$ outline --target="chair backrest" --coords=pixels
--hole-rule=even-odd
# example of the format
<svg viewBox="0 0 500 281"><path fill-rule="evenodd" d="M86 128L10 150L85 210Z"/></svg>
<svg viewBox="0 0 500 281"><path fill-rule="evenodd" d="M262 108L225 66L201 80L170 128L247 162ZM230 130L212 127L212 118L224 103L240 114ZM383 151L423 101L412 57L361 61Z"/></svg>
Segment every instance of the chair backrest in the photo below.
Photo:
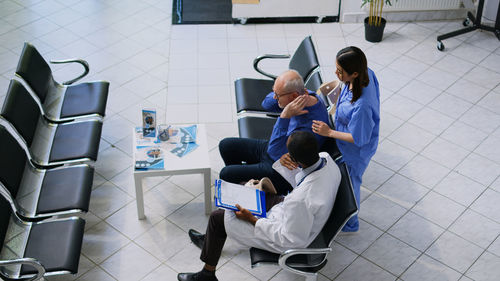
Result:
<svg viewBox="0 0 500 281"><path fill-rule="evenodd" d="M21 83L15 80L11 80L1 113L4 118L12 124L21 135L26 142L28 147L31 146L39 119L41 115L41 112L37 104L31 95Z"/></svg>
<svg viewBox="0 0 500 281"><path fill-rule="evenodd" d="M358 209L350 177L346 163L340 163L339 167L341 174L341 180L330 216L320 232L313 242L310 244L308 248L326 248L330 246L336 236L348 220L357 213ZM325 257L325 255L308 255L308 264L319 264Z"/></svg>
<svg viewBox="0 0 500 281"><path fill-rule="evenodd" d="M15 199L17 195L27 161L28 160L25 152L13 136L2 126L0 126L0 181L9 191Z"/></svg>
<svg viewBox="0 0 500 281"><path fill-rule="evenodd" d="M23 49L17 66L16 73L24 79L30 86L34 91L39 98L42 104L44 103L50 84L54 82L51 69L48 64L34 46L27 42L26 42Z"/></svg>
<svg viewBox="0 0 500 281"><path fill-rule="evenodd" d="M326 152L330 155L332 159L337 159L340 155L341 157L341 153L339 150L335 139L333 138L326 138L320 149L321 152Z"/></svg>
<svg viewBox="0 0 500 281"><path fill-rule="evenodd" d="M311 36L307 36L301 43L290 60L289 63L289 69L297 70L304 80L306 80L312 72L314 70L319 66L319 61L312 41Z"/></svg>
<svg viewBox="0 0 500 281"><path fill-rule="evenodd" d="M319 71L317 71L312 74L305 83L305 88L306 88L312 91L317 91L320 87L323 82L322 81L321 75ZM328 106L328 104L325 104L325 106ZM323 94L322 96L324 96Z"/></svg>

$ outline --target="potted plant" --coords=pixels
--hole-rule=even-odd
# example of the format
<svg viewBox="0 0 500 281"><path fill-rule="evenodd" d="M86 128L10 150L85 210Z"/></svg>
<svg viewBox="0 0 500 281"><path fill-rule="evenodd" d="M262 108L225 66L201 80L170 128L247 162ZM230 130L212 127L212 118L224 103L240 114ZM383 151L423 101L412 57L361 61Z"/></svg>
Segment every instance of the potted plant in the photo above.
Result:
<svg viewBox="0 0 500 281"><path fill-rule="evenodd" d="M381 42L383 35L383 31L385 27L386 21L382 16L382 12L384 3L388 5L392 5L391 0L362 0L361 8L369 2L369 16L364 19L365 31L365 39L370 42Z"/></svg>

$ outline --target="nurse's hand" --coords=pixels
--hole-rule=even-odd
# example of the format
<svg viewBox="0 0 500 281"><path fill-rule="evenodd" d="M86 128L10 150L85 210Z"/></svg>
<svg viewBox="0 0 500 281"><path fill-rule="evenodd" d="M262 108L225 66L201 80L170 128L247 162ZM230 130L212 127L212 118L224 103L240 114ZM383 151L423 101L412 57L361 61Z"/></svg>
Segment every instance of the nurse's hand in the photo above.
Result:
<svg viewBox="0 0 500 281"><path fill-rule="evenodd" d="M235 214L238 219L249 222L250 223L254 226L258 219L247 209L241 207L240 205L236 204L238 211L235 211Z"/></svg>
<svg viewBox="0 0 500 281"><path fill-rule="evenodd" d="M321 121L317 120L313 120L312 128L313 132L319 135L323 136L330 137L331 128L325 123Z"/></svg>
<svg viewBox="0 0 500 281"><path fill-rule="evenodd" d="M298 164L292 160L289 154L290 153L285 153L287 154L282 155L280 159L280 162L282 165L290 170L296 169L298 166Z"/></svg>
<svg viewBox="0 0 500 281"><path fill-rule="evenodd" d="M296 98L291 102L287 104L280 115L281 118L290 118L294 116L300 115L308 113L308 110L304 110L304 108L307 102L307 95L305 94Z"/></svg>

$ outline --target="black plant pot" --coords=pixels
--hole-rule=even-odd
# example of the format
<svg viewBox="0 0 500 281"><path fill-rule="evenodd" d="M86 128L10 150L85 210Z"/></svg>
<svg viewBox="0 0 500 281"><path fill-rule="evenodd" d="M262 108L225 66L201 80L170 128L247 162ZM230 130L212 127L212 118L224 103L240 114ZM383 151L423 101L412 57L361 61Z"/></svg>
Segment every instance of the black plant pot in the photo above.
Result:
<svg viewBox="0 0 500 281"><path fill-rule="evenodd" d="M365 39L370 42L379 42L382 40L383 36L383 32L386 24L386 20L383 18L381 18L381 22L380 26L370 25L368 23L368 19L370 18L366 17L364 21L365 31Z"/></svg>

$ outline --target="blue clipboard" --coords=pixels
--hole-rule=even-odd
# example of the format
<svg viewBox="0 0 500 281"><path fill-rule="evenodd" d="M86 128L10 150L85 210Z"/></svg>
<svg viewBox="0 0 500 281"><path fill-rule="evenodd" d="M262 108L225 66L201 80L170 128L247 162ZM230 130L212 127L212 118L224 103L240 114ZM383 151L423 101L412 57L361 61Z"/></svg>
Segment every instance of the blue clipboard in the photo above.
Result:
<svg viewBox="0 0 500 281"><path fill-rule="evenodd" d="M256 193L257 206L257 210L248 209L251 213L258 217L265 218L267 214L266 213L266 209L265 192L261 191L262 190L255 189ZM220 201L221 193L221 186L222 180L218 179L220 180L215 180L215 194L214 199L216 207L219 207L236 211L238 211L238 209L233 205L225 204Z"/></svg>

